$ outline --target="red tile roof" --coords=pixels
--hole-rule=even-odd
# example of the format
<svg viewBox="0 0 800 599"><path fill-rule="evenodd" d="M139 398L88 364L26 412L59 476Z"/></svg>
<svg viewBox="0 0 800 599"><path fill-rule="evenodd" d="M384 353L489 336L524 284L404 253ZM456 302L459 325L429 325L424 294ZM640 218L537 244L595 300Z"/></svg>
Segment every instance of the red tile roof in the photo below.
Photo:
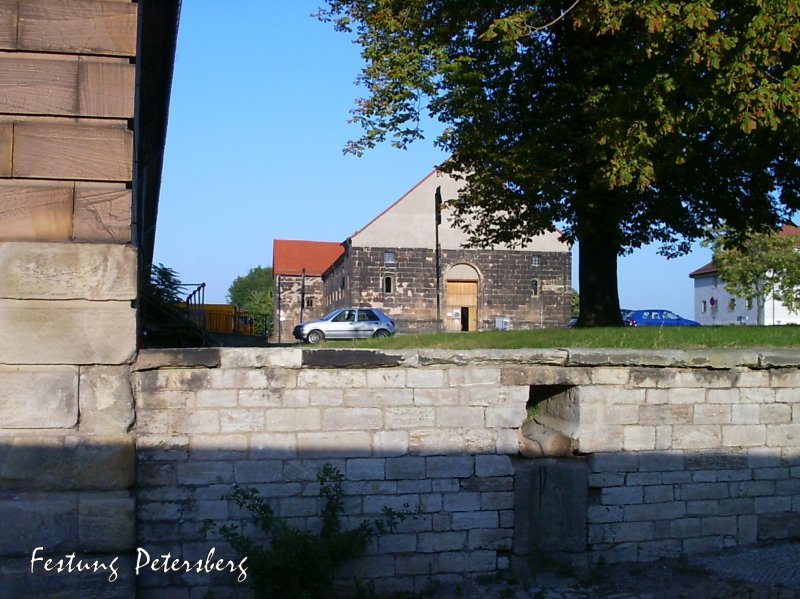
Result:
<svg viewBox="0 0 800 599"><path fill-rule="evenodd" d="M273 240L273 275L300 275L305 268L305 274L311 276L321 276L344 252L343 244L336 242L325 242L294 240Z"/></svg>

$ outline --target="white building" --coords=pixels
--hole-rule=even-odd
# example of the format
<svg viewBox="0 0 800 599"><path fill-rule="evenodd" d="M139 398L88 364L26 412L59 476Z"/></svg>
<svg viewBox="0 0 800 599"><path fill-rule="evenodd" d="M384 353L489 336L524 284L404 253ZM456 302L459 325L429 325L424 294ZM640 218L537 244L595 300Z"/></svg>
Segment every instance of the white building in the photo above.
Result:
<svg viewBox="0 0 800 599"><path fill-rule="evenodd" d="M694 281L694 319L702 325L724 325L733 324L754 325L758 324L758 308L755 300L749 302L741 297L732 296L725 288L725 282L720 277L716 266L711 262L689 274ZM800 312L791 312L781 302L767 296L764 306L764 325L800 324ZM800 235L800 227L788 225L781 230L780 235Z"/></svg>

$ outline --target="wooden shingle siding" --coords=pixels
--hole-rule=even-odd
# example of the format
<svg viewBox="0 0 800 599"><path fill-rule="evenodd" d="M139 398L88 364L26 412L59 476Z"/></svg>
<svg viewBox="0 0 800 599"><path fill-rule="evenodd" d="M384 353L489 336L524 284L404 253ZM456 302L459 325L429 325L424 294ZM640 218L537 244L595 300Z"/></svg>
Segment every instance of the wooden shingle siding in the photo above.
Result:
<svg viewBox="0 0 800 599"><path fill-rule="evenodd" d="M129 63L127 59L113 59L98 57L85 57L45 54L13 53L0 53L0 112L17 114L128 118L134 117L135 66Z"/></svg>
<svg viewBox="0 0 800 599"><path fill-rule="evenodd" d="M17 50L134 57L136 52L137 3L115 1L102 2L82 0L19 0ZM0 0L5 5L14 5L16 1Z"/></svg>
<svg viewBox="0 0 800 599"><path fill-rule="evenodd" d="M13 161L13 177L85 180L90 181L130 181L132 177L132 151L133 139L132 132L126 128L113 126L37 124L27 122L14 124Z"/></svg>
<svg viewBox="0 0 800 599"><path fill-rule="evenodd" d="M72 234L73 194L73 185L69 183L0 180L0 241L23 241L28 240L51 241L69 241Z"/></svg>

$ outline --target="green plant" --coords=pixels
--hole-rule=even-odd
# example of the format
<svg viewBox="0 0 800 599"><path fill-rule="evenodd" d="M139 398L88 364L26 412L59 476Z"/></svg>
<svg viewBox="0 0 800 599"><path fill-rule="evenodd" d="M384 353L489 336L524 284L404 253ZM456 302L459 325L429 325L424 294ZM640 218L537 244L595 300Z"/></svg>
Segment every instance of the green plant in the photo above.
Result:
<svg viewBox="0 0 800 599"><path fill-rule="evenodd" d="M266 535L266 544L247 535L236 525L219 526L219 531L241 557L246 557L249 573L248 577L257 597L275 599L308 599L330 596L330 584L337 568L345 561L361 554L372 539L394 531L397 524L413 513L407 508L401 511L383 507L383 518L362 521L355 529L342 530L341 516L343 511L343 474L328 462L317 473L323 505L321 511L321 529L318 534L289 525L275 513L271 505L253 488L236 487L224 497L250 513L255 523ZM204 531L216 530L216 526L211 522L205 522ZM362 587L361 591L368 594L369 587Z"/></svg>

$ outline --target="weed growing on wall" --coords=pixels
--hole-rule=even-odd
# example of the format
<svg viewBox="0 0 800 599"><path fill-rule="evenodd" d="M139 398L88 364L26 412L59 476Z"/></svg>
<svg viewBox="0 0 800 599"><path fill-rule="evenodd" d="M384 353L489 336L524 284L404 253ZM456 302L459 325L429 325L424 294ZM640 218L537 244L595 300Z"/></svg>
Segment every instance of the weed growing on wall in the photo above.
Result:
<svg viewBox="0 0 800 599"><path fill-rule="evenodd" d="M345 561L356 557L364 552L370 541L382 535L393 532L399 523L415 513L407 507L400 511L384 506L381 518L363 521L354 529L342 530L343 488L344 474L328 462L317 473L322 502L321 517L321 529L318 534L291 526L275 514L271 505L253 488L236 487L224 497L249 512L257 526L265 533L266 543L254 539L244 533L235 525L223 525L217 529L241 557L247 557L248 577L258 598L283 599L309 599L331 596L330 586L337 568ZM207 520L204 532L215 530L217 525Z"/></svg>

